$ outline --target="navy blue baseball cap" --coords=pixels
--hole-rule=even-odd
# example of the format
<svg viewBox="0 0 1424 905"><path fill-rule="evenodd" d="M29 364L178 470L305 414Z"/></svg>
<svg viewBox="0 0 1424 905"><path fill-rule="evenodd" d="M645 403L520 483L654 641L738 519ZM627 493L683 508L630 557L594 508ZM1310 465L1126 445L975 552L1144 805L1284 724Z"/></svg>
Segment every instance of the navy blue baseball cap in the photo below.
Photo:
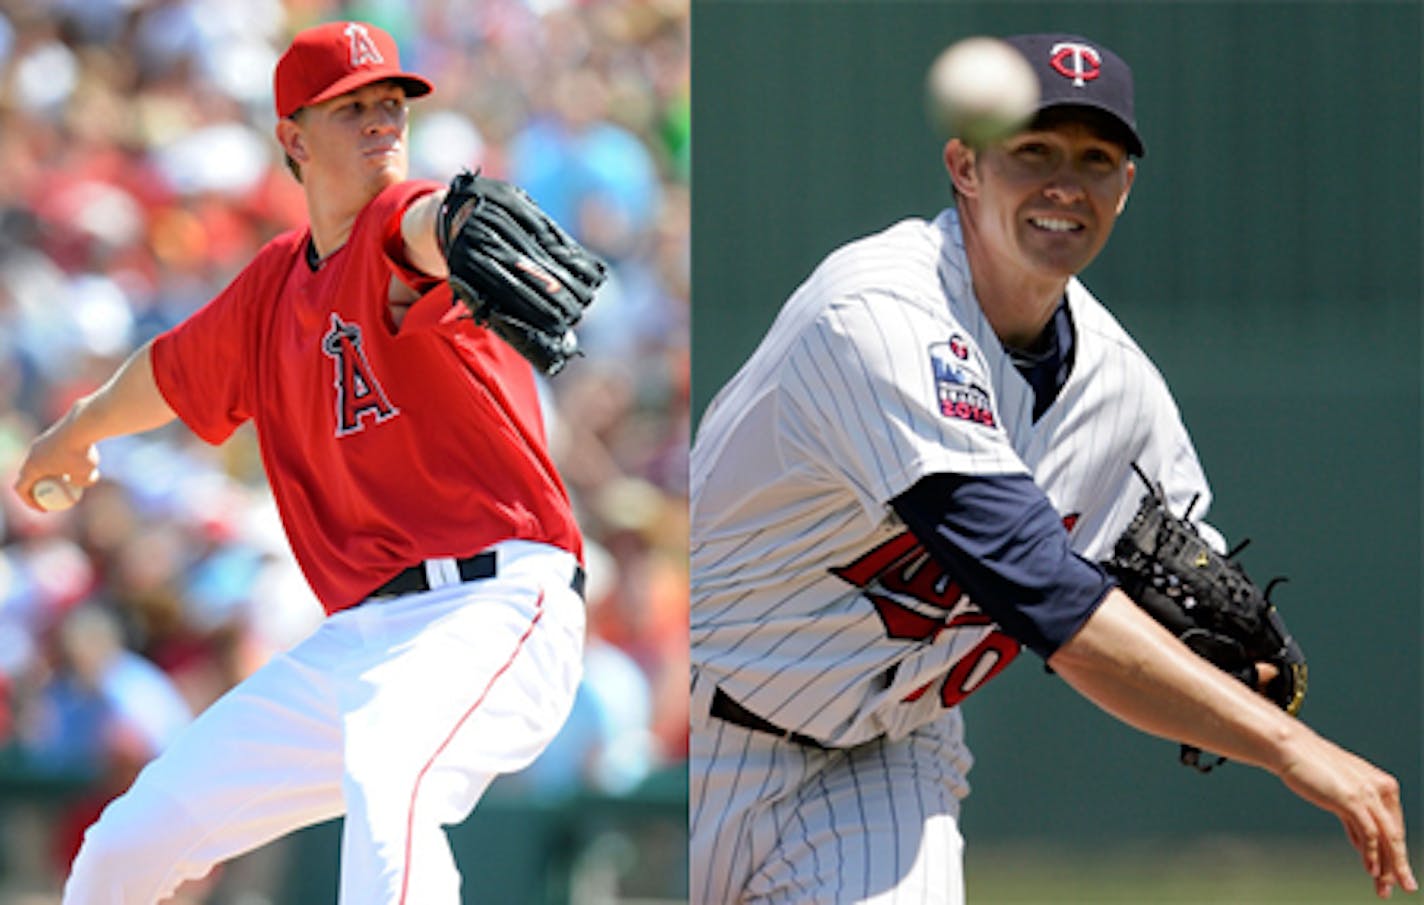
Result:
<svg viewBox="0 0 1424 905"><path fill-rule="evenodd" d="M1073 106L1095 108L1108 114L1123 127L1123 136L1128 153L1139 157L1145 156L1145 148L1137 131L1133 102L1133 79L1130 67L1114 52L1101 44L1080 36L1067 34L1027 34L1005 37L1005 41L1019 51L1029 63L1038 77L1040 92L1038 113L1054 108Z"/></svg>

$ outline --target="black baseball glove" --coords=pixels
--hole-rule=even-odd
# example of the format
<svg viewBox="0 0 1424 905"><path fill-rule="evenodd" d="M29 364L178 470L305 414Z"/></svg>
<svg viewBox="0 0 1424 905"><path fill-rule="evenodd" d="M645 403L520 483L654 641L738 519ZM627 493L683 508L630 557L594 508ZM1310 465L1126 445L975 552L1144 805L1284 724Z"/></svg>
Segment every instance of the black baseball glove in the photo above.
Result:
<svg viewBox="0 0 1424 905"><path fill-rule="evenodd" d="M1268 597L1278 578L1261 591L1232 558L1245 546L1245 541L1224 556L1212 549L1189 520L1191 507L1179 518L1167 509L1164 494L1138 470L1148 489L1132 521L1116 543L1111 558L1102 564L1133 600L1195 652L1255 690L1259 690L1258 662L1274 665L1279 673L1262 691L1272 701L1292 715L1297 715L1306 692L1307 669L1303 654ZM1181 761L1205 773L1225 758L1204 765L1199 749L1182 744Z"/></svg>
<svg viewBox="0 0 1424 905"><path fill-rule="evenodd" d="M451 289L470 310L477 323L489 327L547 376L558 373L571 356L580 354L573 330L606 275L606 266L549 218L522 189L509 183L465 171L453 178L437 219L437 239L448 264Z"/></svg>

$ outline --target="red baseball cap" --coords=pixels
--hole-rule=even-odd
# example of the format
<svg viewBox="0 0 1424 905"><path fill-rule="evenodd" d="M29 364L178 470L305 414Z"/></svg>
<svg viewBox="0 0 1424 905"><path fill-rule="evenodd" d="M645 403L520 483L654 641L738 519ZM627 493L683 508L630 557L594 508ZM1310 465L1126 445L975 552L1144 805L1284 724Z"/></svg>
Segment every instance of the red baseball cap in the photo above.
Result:
<svg viewBox="0 0 1424 905"><path fill-rule="evenodd" d="M389 34L376 26L358 22L332 22L306 29L296 35L291 45L278 61L274 76L274 93L277 116L289 117L300 108L325 101L373 82L391 79L401 82L409 97L423 96L435 90L433 84L421 76L401 70L397 46Z"/></svg>

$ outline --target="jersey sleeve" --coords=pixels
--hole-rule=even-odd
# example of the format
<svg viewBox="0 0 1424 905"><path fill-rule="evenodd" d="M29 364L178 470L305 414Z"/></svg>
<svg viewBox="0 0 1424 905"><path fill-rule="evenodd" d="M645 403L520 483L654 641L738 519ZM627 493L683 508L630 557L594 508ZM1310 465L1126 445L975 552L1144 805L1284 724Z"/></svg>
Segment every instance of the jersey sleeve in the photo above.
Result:
<svg viewBox="0 0 1424 905"><path fill-rule="evenodd" d="M155 380L165 400L187 427L205 441L216 445L225 441L255 410L249 356L262 309L264 274L281 256L277 245L270 245L219 294L184 321L153 340L151 357Z"/></svg>
<svg viewBox="0 0 1424 905"><path fill-rule="evenodd" d="M1083 625L1115 583L1101 567L1072 553L1066 529L1042 491L1028 475L967 477L945 474L928 476L894 500L893 507L924 548L968 594L971 600L1006 632L1046 660Z"/></svg>
<svg viewBox="0 0 1424 905"><path fill-rule="evenodd" d="M468 320L468 312L449 290L447 281L419 270L409 261L402 229L402 219L413 202L441 187L437 183L426 181L411 181L386 189L374 202L373 220L376 232L374 240L379 249L378 259L383 269L417 294L417 300L412 304L399 328L403 332L430 330L459 330L459 320Z"/></svg>
<svg viewBox="0 0 1424 905"><path fill-rule="evenodd" d="M413 202L439 188L435 182L415 181L384 191L374 203L382 206L376 212L380 219L378 225L380 232L378 237L384 262L396 278L422 295L441 284L443 280L420 271L412 265L407 257L402 229L402 220L405 213Z"/></svg>
<svg viewBox="0 0 1424 905"><path fill-rule="evenodd" d="M918 305L888 294L866 294L835 300L791 343L782 367L781 387L787 403L779 421L787 458L816 462L853 488L869 519L883 519L886 505L923 476L939 472L962 474L1027 474L1027 469L1011 446L998 413L996 396L984 358L967 332Z"/></svg>

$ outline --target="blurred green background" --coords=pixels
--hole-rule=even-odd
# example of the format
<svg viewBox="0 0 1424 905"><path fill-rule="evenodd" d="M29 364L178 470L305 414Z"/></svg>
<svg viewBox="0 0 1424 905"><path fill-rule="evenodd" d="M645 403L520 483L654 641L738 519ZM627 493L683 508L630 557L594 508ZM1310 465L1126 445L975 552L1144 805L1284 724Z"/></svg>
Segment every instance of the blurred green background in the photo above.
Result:
<svg viewBox="0 0 1424 905"><path fill-rule="evenodd" d="M1314 727L1394 772L1404 784L1416 854L1421 846L1421 341L1421 5L1415 2L812 3L695 1L694 9L693 399L696 416L754 346L785 297L833 247L907 216L930 217L950 200L938 144L924 118L922 83L926 66L943 46L966 34L1059 31L1082 33L1113 48L1135 68L1139 127L1147 146L1130 202L1107 249L1083 277L1154 359L1172 386L1216 492L1211 519L1231 539L1254 538L1242 559L1253 578L1290 577L1275 595L1310 660L1311 686L1302 716ZM970 743L978 759L964 816L970 890L996 872L1028 884L1037 868L1057 878L1088 863L1088 851L1131 844L1147 890L1111 901L1369 901L1363 874L1337 892L1318 873L1359 871L1335 819L1306 805L1262 772L1231 764L1204 778L1176 764L1176 745L1136 734L1096 711L1027 657L965 704ZM1235 870L1255 880L1282 872L1305 884L1277 899L1232 883L1171 897L1157 882L1168 873L1226 878ZM972 901L1109 901L1103 891L1015 892L1011 885L970 896ZM1250 857L1277 841L1293 847L1286 855Z"/></svg>

